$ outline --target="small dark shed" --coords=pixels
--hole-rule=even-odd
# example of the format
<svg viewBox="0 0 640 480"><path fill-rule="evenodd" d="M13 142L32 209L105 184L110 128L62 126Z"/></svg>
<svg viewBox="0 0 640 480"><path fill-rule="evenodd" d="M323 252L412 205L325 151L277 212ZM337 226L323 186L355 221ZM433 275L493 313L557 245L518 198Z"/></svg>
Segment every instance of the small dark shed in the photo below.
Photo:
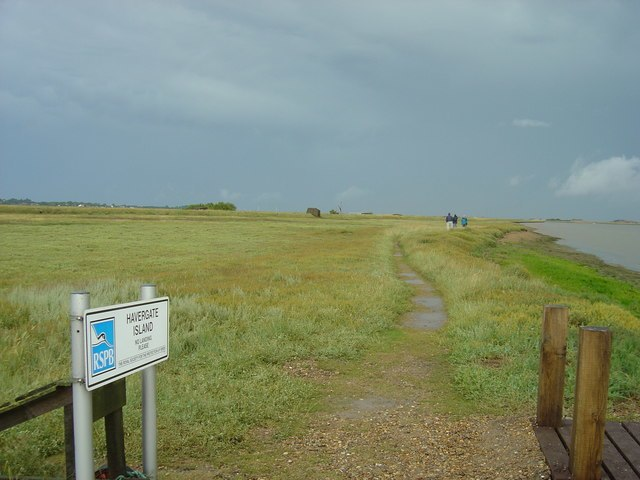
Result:
<svg viewBox="0 0 640 480"><path fill-rule="evenodd" d="M320 217L321 215L321 213L319 209L317 208L307 208L306 213L309 214L310 214L316 217Z"/></svg>

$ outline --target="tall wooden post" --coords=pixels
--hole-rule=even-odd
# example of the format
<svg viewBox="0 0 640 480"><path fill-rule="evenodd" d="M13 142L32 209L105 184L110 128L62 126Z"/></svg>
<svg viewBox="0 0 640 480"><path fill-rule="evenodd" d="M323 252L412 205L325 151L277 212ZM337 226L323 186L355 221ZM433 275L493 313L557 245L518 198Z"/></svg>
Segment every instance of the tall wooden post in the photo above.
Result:
<svg viewBox="0 0 640 480"><path fill-rule="evenodd" d="M563 414L563 402L567 344L568 318L568 307L560 305L545 305L543 313L543 318L540 360L537 409L537 422L538 426L557 428L561 426Z"/></svg>
<svg viewBox="0 0 640 480"><path fill-rule="evenodd" d="M602 462L608 391L612 339L611 332L605 327L581 327L579 335L579 346L573 423L570 452L570 468L573 480L600 480L602 473L601 467Z"/></svg>

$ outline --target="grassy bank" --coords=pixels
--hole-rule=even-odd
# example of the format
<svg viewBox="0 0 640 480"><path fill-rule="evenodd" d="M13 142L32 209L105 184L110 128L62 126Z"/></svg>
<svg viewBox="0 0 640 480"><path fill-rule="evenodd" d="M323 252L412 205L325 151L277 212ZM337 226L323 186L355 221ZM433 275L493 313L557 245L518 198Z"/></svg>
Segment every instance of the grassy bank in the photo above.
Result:
<svg viewBox="0 0 640 480"><path fill-rule="evenodd" d="M402 348L402 335L395 329L399 315L409 307L410 288L396 277L393 251L398 242L410 264L437 287L445 299L450 318L446 327L429 340L446 354L433 363L445 362L459 405L452 399L447 411L464 415L472 401L478 411L494 413L535 411L540 320L543 304L566 303L571 309L570 361L574 362L577 324L608 325L614 330L614 357L612 371L611 414L637 415L640 372L637 357L640 335L637 308L638 285L630 278L592 267L580 267L543 242L506 242L509 233L521 230L515 223L473 220L469 228L446 232L441 219L336 215L318 219L300 214L114 209L0 208L0 380L0 404L32 388L69 375L68 294L79 289L90 291L92 307L137 300L141 283L157 282L159 293L171 298L170 359L158 367L159 458L161 464L212 462L254 440L257 432L268 430L271 438L285 437L302 425L306 414L324 405L326 383L290 373L324 368L349 371L348 365L373 348ZM0 433L0 474L56 475L62 471L64 447L60 411ZM140 464L140 377L134 374L128 381L128 404L125 410L127 457L132 465ZM96 435L96 459L104 455L101 433ZM573 381L567 381L567 409L571 406ZM605 288L589 289L590 282L604 282Z"/></svg>
<svg viewBox="0 0 640 480"><path fill-rule="evenodd" d="M545 304L564 304L570 308L569 359L565 406L568 417L572 414L578 327L582 325L607 326L613 331L613 347L610 394L610 415L638 417L640 402L640 325L638 305L639 291L636 273L606 266L592 256L581 255L556 245L547 238L523 232L524 228L512 223L486 222L474 224L473 228L445 232L436 225L432 229L424 228L402 234L401 239L410 263L427 278L431 279L444 295L449 313L449 321L442 333L442 341L454 366L454 381L459 392L466 398L501 411L520 410L525 406L535 412L539 352L538 348L542 310Z"/></svg>

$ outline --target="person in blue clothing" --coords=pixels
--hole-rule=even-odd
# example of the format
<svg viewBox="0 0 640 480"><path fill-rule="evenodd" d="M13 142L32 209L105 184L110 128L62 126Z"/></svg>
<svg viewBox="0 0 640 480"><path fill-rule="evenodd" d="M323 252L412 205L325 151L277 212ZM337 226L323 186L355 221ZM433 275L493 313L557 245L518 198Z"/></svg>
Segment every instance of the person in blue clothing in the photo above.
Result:
<svg viewBox="0 0 640 480"><path fill-rule="evenodd" d="M450 213L448 213L445 219L446 223L446 227L448 231L449 230L453 228L453 218Z"/></svg>
<svg viewBox="0 0 640 480"><path fill-rule="evenodd" d="M461 219L461 223L462 227L466 227L468 223L468 221L467 217L462 217Z"/></svg>

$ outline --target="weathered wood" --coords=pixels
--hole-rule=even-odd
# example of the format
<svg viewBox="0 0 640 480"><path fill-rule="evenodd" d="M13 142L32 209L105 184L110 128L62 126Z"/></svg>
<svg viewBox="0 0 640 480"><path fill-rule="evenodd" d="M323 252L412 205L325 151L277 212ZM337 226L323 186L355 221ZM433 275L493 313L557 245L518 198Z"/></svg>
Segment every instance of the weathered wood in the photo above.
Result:
<svg viewBox="0 0 640 480"><path fill-rule="evenodd" d="M640 480L634 472L632 468L622 454L610 440L605 436L603 443L603 458L602 467L609 477L616 480Z"/></svg>
<svg viewBox="0 0 640 480"><path fill-rule="evenodd" d="M93 420L94 422L123 407L126 403L126 385L125 378L123 378L93 391L93 399L92 403L93 407Z"/></svg>
<svg viewBox="0 0 640 480"><path fill-rule="evenodd" d="M632 478L640 478L640 445L637 441L623 425L615 422L606 422L606 434L608 438L612 443L616 449L623 453L626 462L628 462L629 468L633 470L635 477L629 477Z"/></svg>
<svg viewBox="0 0 640 480"><path fill-rule="evenodd" d="M570 468L574 480L598 480L602 478L602 467L606 410L609 378L609 373L611 350L611 333L607 328L599 327L581 327L579 335L579 345L574 410L570 452Z"/></svg>
<svg viewBox="0 0 640 480"><path fill-rule="evenodd" d="M18 397L14 402L3 405L0 409L0 431L22 423L31 419L59 408L64 407L65 463L66 479L75 479L75 459L73 426L72 389L69 381L60 381L39 388ZM93 391L93 422L105 418L105 431L107 442L107 451L108 463L111 477L115 478L126 473L124 441L124 430L122 408L126 403L126 380L124 378Z"/></svg>
<svg viewBox="0 0 640 480"><path fill-rule="evenodd" d="M639 468L640 470L640 443L632 432L640 433L640 422L626 422L622 423L606 422L606 436L603 442L603 464L602 479L609 480L640 480ZM535 427L535 432L550 469L552 480L576 479L572 476L566 477L569 471L568 448L571 439L572 421L565 418L562 426L556 429L549 427ZM553 438L554 434L557 438Z"/></svg>
<svg viewBox="0 0 640 480"><path fill-rule="evenodd" d="M570 446L571 438L572 424L572 420L568 419L565 419L560 427L556 429L567 451L569 450Z"/></svg>
<svg viewBox="0 0 640 480"><path fill-rule="evenodd" d="M14 402L3 405L0 411L0 431L4 430L59 408L72 404L72 392L70 382L60 381L43 386L18 397ZM93 422L122 407L126 404L126 393L125 378L94 391L93 398Z"/></svg>
<svg viewBox="0 0 640 480"><path fill-rule="evenodd" d="M560 305L546 305L543 311L543 318L538 390L537 413L536 421L539 426L548 427L559 427L562 421L563 413L563 405L567 343L568 321L568 307Z"/></svg>
<svg viewBox="0 0 640 480"><path fill-rule="evenodd" d="M0 431L4 430L51 411L69 404L72 402L70 385L67 383L59 382L50 384L32 391L19 397L12 403L3 406L0 412Z"/></svg>
<svg viewBox="0 0 640 480"><path fill-rule="evenodd" d="M73 418L73 409L72 404L64 405L64 428L65 450L65 477L67 480L71 480L75 478L75 460L74 441Z"/></svg>
<svg viewBox="0 0 640 480"><path fill-rule="evenodd" d="M636 422L625 422L624 421L623 426L633 437L636 441L636 442L640 443L640 423Z"/></svg>
<svg viewBox="0 0 640 480"><path fill-rule="evenodd" d="M542 451L545 457L551 473L551 478L555 480L571 480L571 475L569 471L569 455L556 431L553 427L543 427L537 426L534 429Z"/></svg>
<svg viewBox="0 0 640 480"><path fill-rule="evenodd" d="M105 416L105 429L107 453L107 461L110 478L114 479L122 475L126 475L126 469L124 435L124 425L122 407Z"/></svg>

